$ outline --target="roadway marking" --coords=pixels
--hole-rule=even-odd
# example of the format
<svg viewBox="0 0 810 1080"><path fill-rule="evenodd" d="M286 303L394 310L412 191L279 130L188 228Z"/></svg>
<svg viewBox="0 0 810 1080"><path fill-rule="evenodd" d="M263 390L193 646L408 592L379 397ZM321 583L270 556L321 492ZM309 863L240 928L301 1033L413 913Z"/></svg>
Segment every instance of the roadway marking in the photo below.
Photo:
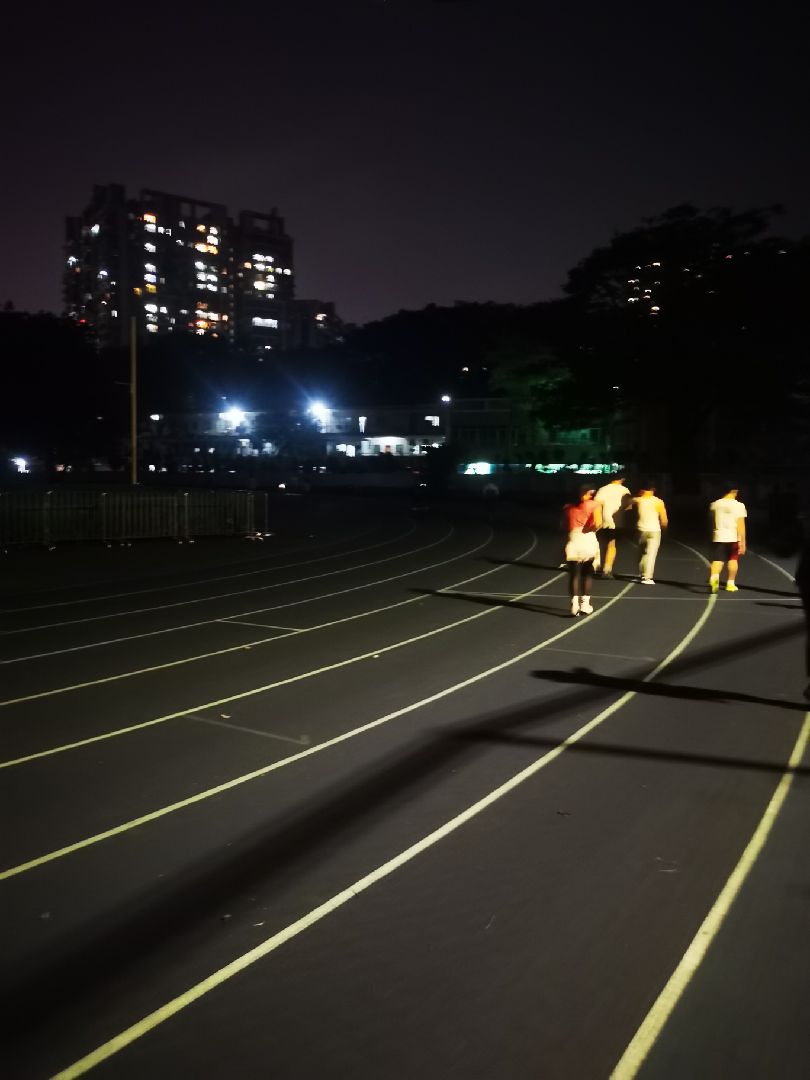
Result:
<svg viewBox="0 0 810 1080"><path fill-rule="evenodd" d="M333 559L374 549L406 538L416 531L416 525L412 524L412 528L390 540L385 541L339 553L277 566L268 566L263 569L199 579L195 581L153 587L91 597L87 597L24 607L2 609L2 614L8 614L39 610L55 607L68 606L160 591L193 587L219 581L235 579L313 563ZM283 556L286 552L280 552L273 555L257 558L255 562L266 562ZM360 533L331 543L334 544L353 540L372 530L365 530ZM81 586L71 586L76 589Z"/></svg>
<svg viewBox="0 0 810 1080"><path fill-rule="evenodd" d="M264 941L199 982L55 1075L52 1080L74 1080L150 1032L207 994L225 983L366 891L454 832L549 765L634 697L636 692L630 691L581 727L557 746L439 827ZM672 651L641 681L650 682L684 651L697 635L712 611L716 597L710 594L706 607L692 628ZM542 645L523 653L524 657L537 651ZM563 634L579 626L578 622Z"/></svg>
<svg viewBox="0 0 810 1080"><path fill-rule="evenodd" d="M295 738L265 731L203 716L188 714L187 719L245 733L294 744L299 746L311 744L311 739L306 736Z"/></svg>
<svg viewBox="0 0 810 1080"><path fill-rule="evenodd" d="M131 820L0 872L0 881L7 879L129 831L174 812L188 807L323 751L466 688L535 654L548 645L568 635L584 624L575 619L568 628L505 661L418 701L302 751ZM298 681L298 676L287 680L215 702L211 702L114 733L118 734L146 727L257 693L276 686ZM444 630L502 610L497 608L484 611L410 640L424 639ZM399 643L322 669L328 671L365 658L374 657L405 644ZM628 586L588 618L589 623L608 610L632 585ZM19 759L19 763L74 747L68 746ZM112 736L99 736L74 745L84 745ZM630 700L635 692L630 691L620 701Z"/></svg>
<svg viewBox="0 0 810 1080"><path fill-rule="evenodd" d="M89 687L170 668L197 661L234 652L243 651L252 647L281 640L286 637L310 632L330 627L426 599L426 596L418 596L411 599L372 609L350 616L297 630L293 629L286 633L263 638L169 662L140 669L136 669L97 679L0 701L0 707L17 704L58 694L71 692ZM403 575L398 575L382 581L396 580L404 576L441 566L472 554L488 545L492 538L492 532L487 541L463 555L440 562ZM335 596L354 591L381 583L379 581L300 601L278 607L287 607ZM474 581L504 568L498 567L465 580ZM535 535L533 542L527 550L519 555L518 559L526 557L536 546L537 540ZM213 620L208 620L191 626L207 626L212 624ZM59 652L76 651L73 649L59 650ZM0 769L9 763L0 762ZM75 649L88 648L92 646L80 646ZM227 623L234 620L216 620ZM272 608L264 610L277 610Z"/></svg>
<svg viewBox="0 0 810 1080"><path fill-rule="evenodd" d="M232 623L238 625L266 629L275 629L293 632L302 632L302 628L294 628L286 626L278 626L235 619L223 619L212 620L212 622L228 625Z"/></svg>
<svg viewBox="0 0 810 1080"><path fill-rule="evenodd" d="M165 610L260 592L321 579L326 577L344 574L404 558L440 545L450 538L456 530L452 525L447 532L437 540L403 553L372 561L305 577L222 594L218 594L165 604L116 612L53 623L2 631L3 636L10 636L128 616Z"/></svg>
<svg viewBox="0 0 810 1080"><path fill-rule="evenodd" d="M554 651L568 654L594 656L609 658L635 661L639 660L653 662L657 657L645 656L629 656L621 654L616 654L587 650L580 650L551 648L547 651Z"/></svg>
<svg viewBox="0 0 810 1080"><path fill-rule="evenodd" d="M794 576L778 564L756 552L750 552L756 555L756 557L765 562L775 570L787 578L791 583L795 584L796 580Z"/></svg>
<svg viewBox="0 0 810 1080"><path fill-rule="evenodd" d="M270 611L275 611L332 598L378 585L398 580L463 559L487 547L494 537L494 531L490 528L488 537L486 541L453 557L382 579L375 580L329 593L272 606L237 613L222 621L229 621L244 615L252 615ZM0 661L0 665L7 665L100 647L209 625L218 620L207 619L189 624L183 624L158 630L49 651ZM249 641L241 647L250 646Z"/></svg>
<svg viewBox="0 0 810 1080"><path fill-rule="evenodd" d="M677 966L632 1039L611 1074L611 1080L632 1080L637 1074L653 1047L675 1008L683 996L715 939L765 845L787 797L810 738L810 712L805 717L784 772L755 830L736 865Z"/></svg>

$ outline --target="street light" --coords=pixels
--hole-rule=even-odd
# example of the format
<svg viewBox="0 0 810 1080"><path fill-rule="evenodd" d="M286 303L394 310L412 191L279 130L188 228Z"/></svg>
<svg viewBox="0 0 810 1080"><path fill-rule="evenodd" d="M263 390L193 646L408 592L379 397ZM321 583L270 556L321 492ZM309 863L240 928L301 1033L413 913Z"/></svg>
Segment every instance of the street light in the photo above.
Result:
<svg viewBox="0 0 810 1080"><path fill-rule="evenodd" d="M451 403L451 397L447 394L442 394L441 399L442 403L447 404Z"/></svg>

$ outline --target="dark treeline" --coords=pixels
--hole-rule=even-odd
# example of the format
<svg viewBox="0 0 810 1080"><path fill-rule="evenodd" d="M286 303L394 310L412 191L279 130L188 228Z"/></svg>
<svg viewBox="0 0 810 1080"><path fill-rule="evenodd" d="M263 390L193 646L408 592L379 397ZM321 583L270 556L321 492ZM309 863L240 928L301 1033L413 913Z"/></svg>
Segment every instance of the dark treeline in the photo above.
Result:
<svg viewBox="0 0 810 1080"><path fill-rule="evenodd" d="M300 408L313 398L349 405L389 405L436 401L445 392L457 397L509 396L524 414L526 423L552 428L593 423L618 414L643 423L648 435L647 455L654 466L694 465L703 434L722 418L731 462L783 457L810 461L807 299L810 294L810 240L788 241L777 235L778 207L736 213L724 208L702 211L682 205L615 237L570 270L562 299L530 305L466 303L398 313L364 326L347 328L342 343L318 352L282 355L261 364L220 342L184 335L145 342L139 356L139 412L215 411L224 397L249 409ZM0 312L0 356L4 388L0 400L0 449L4 454L25 452L46 457L120 454L127 427L129 360L125 350L96 352L79 329L54 315Z"/></svg>

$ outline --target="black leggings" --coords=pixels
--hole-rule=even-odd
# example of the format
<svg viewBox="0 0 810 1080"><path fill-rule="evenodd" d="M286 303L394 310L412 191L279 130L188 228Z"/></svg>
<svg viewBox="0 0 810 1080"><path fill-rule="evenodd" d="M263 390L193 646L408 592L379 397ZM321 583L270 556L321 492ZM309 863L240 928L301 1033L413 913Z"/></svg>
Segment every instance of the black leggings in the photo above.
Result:
<svg viewBox="0 0 810 1080"><path fill-rule="evenodd" d="M590 596L594 569L593 564L593 559L581 562L575 561L568 561L569 585L569 593L572 598L576 596Z"/></svg>

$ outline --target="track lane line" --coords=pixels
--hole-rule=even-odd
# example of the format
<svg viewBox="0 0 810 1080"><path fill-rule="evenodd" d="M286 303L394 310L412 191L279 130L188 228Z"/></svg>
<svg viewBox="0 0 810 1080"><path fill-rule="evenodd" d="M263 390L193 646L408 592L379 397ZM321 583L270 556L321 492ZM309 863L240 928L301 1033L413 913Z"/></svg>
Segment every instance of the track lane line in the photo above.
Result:
<svg viewBox="0 0 810 1080"><path fill-rule="evenodd" d="M636 1032L611 1074L611 1080L634 1080L710 949L758 859L779 816L807 747L810 736L810 713L807 713L782 776L752 835L720 893L698 929L680 961Z"/></svg>
<svg viewBox="0 0 810 1080"><path fill-rule="evenodd" d="M0 666L8 665L122 643L210 625L217 622L226 622L236 620L242 616L260 614L267 612L282 610L344 595L377 585L397 580L463 559L485 548L493 539L494 531L490 529L490 536L485 542L450 558L398 574L312 597L240 612L220 619L204 619L188 624L182 624L151 631L69 647L16 657L0 661Z"/></svg>
<svg viewBox="0 0 810 1080"><path fill-rule="evenodd" d="M46 697L88 688L93 686L136 676L230 653L241 651L288 637L326 628L416 602L427 597L421 596L395 603L310 627L298 628L287 628L287 632L192 656L147 667L53 689L34 693L0 701L0 708ZM402 574L312 598L262 610L274 610L329 598L405 577L457 561L486 548L495 536L491 529L490 536L486 541L461 555ZM213 622L222 623L237 621L233 619L209 620L190 625L195 627L209 625ZM503 568L499 567L465 580L472 581ZM537 540L536 536L530 548L517 558L523 558L536 546ZM88 645L58 651L67 652L93 647ZM0 762L0 768L4 767L4 763ZM56 655L52 653L43 655Z"/></svg>
<svg viewBox="0 0 810 1080"><path fill-rule="evenodd" d="M84 624L129 616L166 610L256 593L321 579L364 569L411 556L438 546L452 537L456 530L453 525L443 536L429 544L392 556L322 573L251 588L148 607L133 609L39 625L2 631L2 636L8 637L51 629Z"/></svg>
<svg viewBox="0 0 810 1080"><path fill-rule="evenodd" d="M578 729L560 744L439 827L264 941L177 996L55 1075L52 1080L75 1080L158 1027L207 994L225 983L340 908L444 839L549 765L636 696L637 691L629 691ZM642 681L652 681L689 646L710 616L717 596L710 594L703 612L690 630L672 651ZM540 646L525 653L524 657L538 650Z"/></svg>
<svg viewBox="0 0 810 1080"><path fill-rule="evenodd" d="M495 665L440 691L293 755L281 759L203 791L91 836L4 870L0 872L0 882L129 831L259 778L372 730L384 724L444 698L524 660L571 633L586 623L575 620L568 628L499 664ZM146 727L234 700L229 698L201 705L124 730L140 730ZM502 609L490 608L485 611L420 636L417 640L421 640L475 619L484 617ZM587 624L607 611L632 587L632 583L586 619ZM403 643L330 666L324 670L330 670L401 647ZM263 687L240 695L244 697L267 690ZM630 700L635 692L628 692L620 701ZM523 595L530 596L544 587L539 587ZM82 743L101 741L105 735ZM282 685L296 681L296 677L283 681Z"/></svg>
<svg viewBox="0 0 810 1080"><path fill-rule="evenodd" d="M396 537L370 545L330 555L247 571L169 585L163 585L92 597L86 597L23 607L1 609L0 614L5 615L103 601L148 593L201 586L220 581L236 579L329 560L360 553L398 542L406 538L417 530L415 522L410 529ZM283 557L283 553L259 557L256 561L268 561L273 558ZM364 533L360 533L348 540L356 539Z"/></svg>
<svg viewBox="0 0 810 1080"><path fill-rule="evenodd" d="M407 639L322 667L216 701L194 706L189 709L91 737L5 761L0 761L0 769L11 767L93 743L137 731L187 714L270 690L315 676L399 648L456 626L458 622L452 622L416 637ZM286 638L340 625L365 617L429 599L428 595L415 597L304 629L261 639L253 644L269 644ZM35 697L64 692L143 673L177 666L191 661L243 650L249 646L241 644L206 655L170 662L118 676L111 676L93 682L41 693ZM469 621L485 613L478 613L459 622ZM531 552L536 543L536 538L532 545L520 558ZM494 568L484 574L496 572L501 568ZM31 700L30 696L19 700ZM489 609L490 614L498 609ZM546 587L542 584L537 590Z"/></svg>

